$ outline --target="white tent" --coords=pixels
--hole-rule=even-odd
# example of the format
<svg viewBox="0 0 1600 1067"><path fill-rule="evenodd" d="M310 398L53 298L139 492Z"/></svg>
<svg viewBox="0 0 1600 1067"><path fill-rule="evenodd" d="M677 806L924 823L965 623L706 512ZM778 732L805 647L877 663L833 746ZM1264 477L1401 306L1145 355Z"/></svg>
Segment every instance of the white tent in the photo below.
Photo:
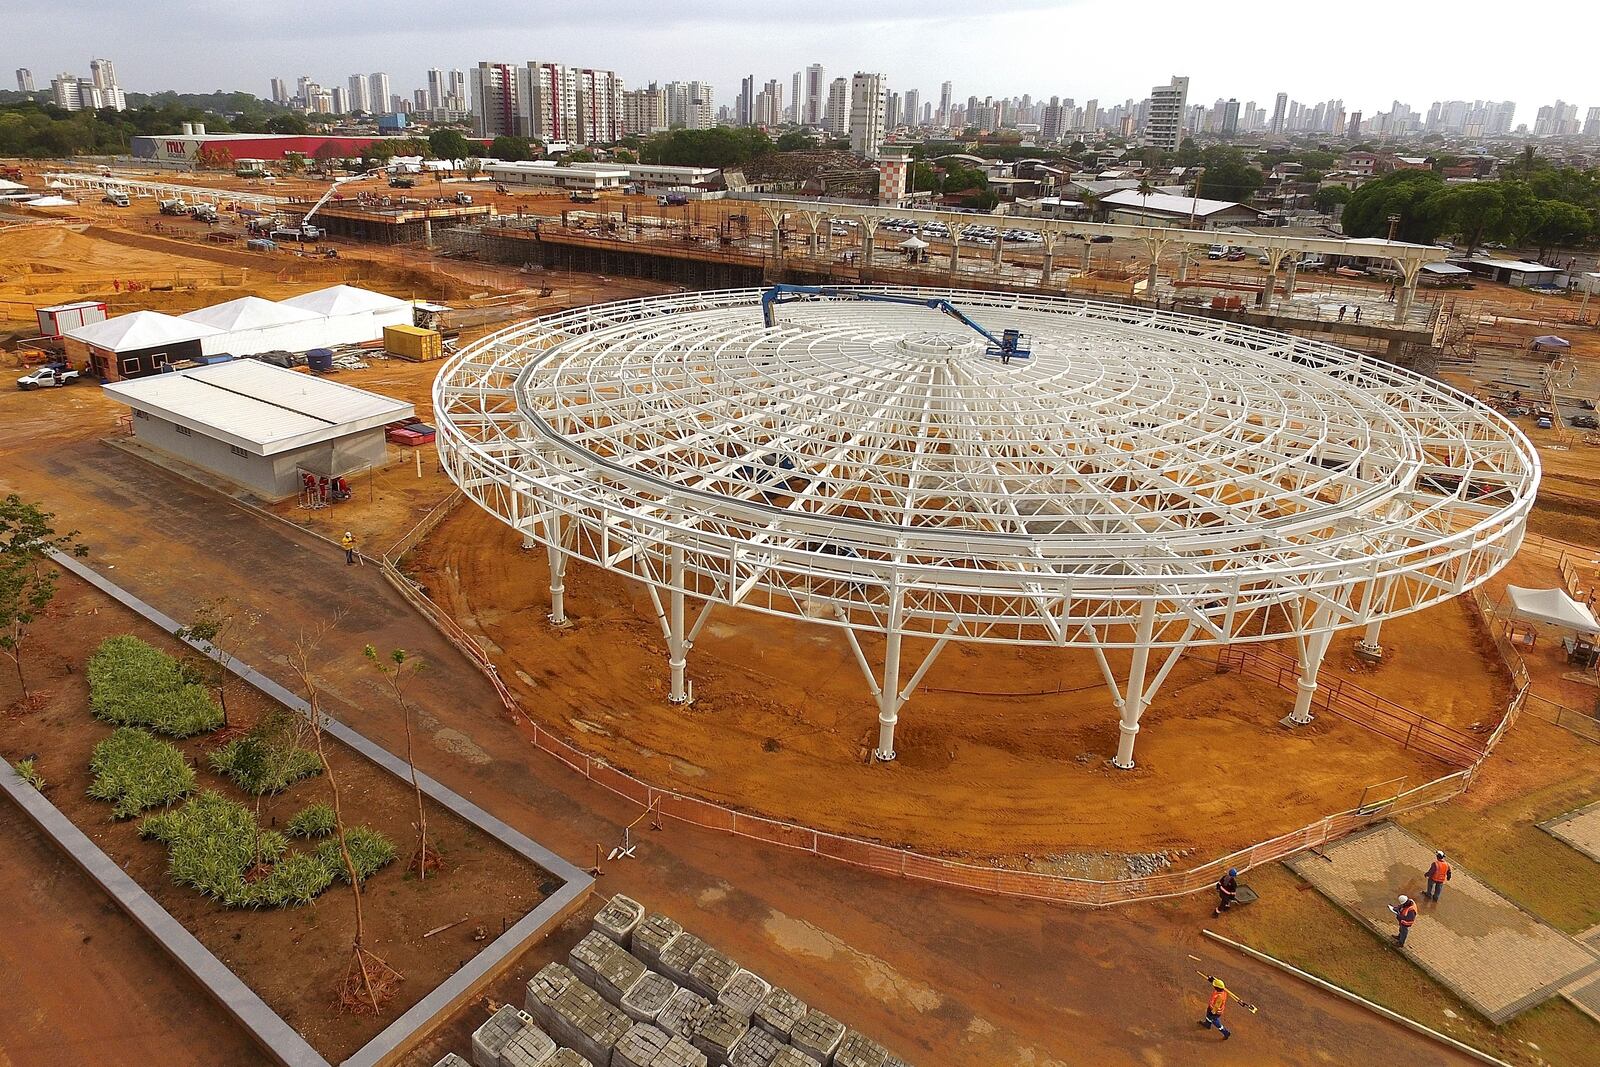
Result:
<svg viewBox="0 0 1600 1067"><path fill-rule="evenodd" d="M326 346L381 340L383 328L390 325L411 325L413 308L409 302L348 285L338 285L280 301L281 305L327 317L322 345Z"/></svg>
<svg viewBox="0 0 1600 1067"><path fill-rule="evenodd" d="M278 350L297 352L326 345L329 332L324 316L304 309L287 306L251 295L183 314L180 319L213 327L222 332L201 338L202 351L208 355L225 353L240 356Z"/></svg>
<svg viewBox="0 0 1600 1067"><path fill-rule="evenodd" d="M1600 625L1590 610L1560 589L1535 589L1507 586L1507 594L1511 604L1511 615L1515 618L1546 624L1583 633L1590 633L1600 630Z"/></svg>
<svg viewBox="0 0 1600 1067"><path fill-rule="evenodd" d="M67 332L66 336L94 347L114 352L135 351L200 339L220 332L216 327L153 311L143 310L78 327Z"/></svg>

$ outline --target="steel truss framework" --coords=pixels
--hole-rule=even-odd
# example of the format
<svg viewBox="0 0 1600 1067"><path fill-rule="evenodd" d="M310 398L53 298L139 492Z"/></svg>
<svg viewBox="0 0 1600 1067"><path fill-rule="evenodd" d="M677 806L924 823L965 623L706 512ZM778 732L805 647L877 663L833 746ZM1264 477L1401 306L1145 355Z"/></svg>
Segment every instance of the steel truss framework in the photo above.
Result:
<svg viewBox="0 0 1600 1067"><path fill-rule="evenodd" d="M879 706L879 758L891 759L897 714L948 641L1087 647L1096 657L1122 721L1116 764L1131 768L1140 716L1185 648L1293 637L1303 666L1294 721L1307 721L1321 659L1334 632L1363 626L1374 643L1380 621L1454 597L1484 581L1517 551L1540 475L1536 451L1513 425L1469 396L1374 358L1266 330L1120 305L981 292L872 289L952 300L988 328L1020 327L1031 341L1033 360L1007 365L984 358L981 338L922 308L822 299L786 304L775 327L763 328L758 289L684 294L588 307L506 329L463 350L441 372L433 393L443 465L467 495L549 553L553 619L562 622L565 566L574 557L647 583L667 642L674 702L687 699L686 657L713 604L842 626ZM901 671L904 638L927 645L908 679ZM1106 653L1131 649L1128 671L1119 677ZM881 663L859 641L864 632L883 637Z"/></svg>

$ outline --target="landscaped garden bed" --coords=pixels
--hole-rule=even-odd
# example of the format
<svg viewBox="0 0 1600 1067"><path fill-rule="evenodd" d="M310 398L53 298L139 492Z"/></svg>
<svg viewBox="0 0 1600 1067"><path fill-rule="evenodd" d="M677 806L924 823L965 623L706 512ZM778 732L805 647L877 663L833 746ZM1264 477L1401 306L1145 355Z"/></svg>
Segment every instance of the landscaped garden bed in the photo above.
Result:
<svg viewBox="0 0 1600 1067"><path fill-rule="evenodd" d="M557 888L556 878L430 800L427 805L428 845L441 864L420 880L406 862L416 851L417 800L411 784L323 735L323 750L340 794L346 850L336 834L329 778L301 717L241 683L228 690L226 727L202 671L182 662L186 647L83 583L67 580L34 632L30 676L36 699L0 716L0 752L16 766L29 757L47 798L325 1057L334 1063L353 1053ZM339 1011L337 991L350 963L355 920L350 868L361 881L366 948L405 977L379 1015ZM371 669L359 662L319 666L329 671Z"/></svg>

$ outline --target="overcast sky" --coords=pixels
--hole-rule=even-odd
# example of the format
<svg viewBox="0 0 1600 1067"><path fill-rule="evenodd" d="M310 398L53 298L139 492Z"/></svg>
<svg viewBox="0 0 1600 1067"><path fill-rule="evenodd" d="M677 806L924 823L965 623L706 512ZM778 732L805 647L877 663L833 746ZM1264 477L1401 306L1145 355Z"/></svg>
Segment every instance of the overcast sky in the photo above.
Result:
<svg viewBox="0 0 1600 1067"><path fill-rule="evenodd" d="M419 0L283 0L249 3L238 0L5 0L0 22L0 73L28 66L42 88L59 71L87 73L90 57L109 57L127 91L240 89L266 97L269 77L308 74L330 88L355 72L388 71L395 92L410 93L430 66L469 68L481 60L519 62L534 59L616 70L630 87L654 80L710 80L720 104L731 104L742 75L787 80L810 62L822 62L830 78L859 69L882 71L891 90L919 89L926 102L948 78L959 101L971 95L1097 98L1105 105L1143 96L1173 73L1190 76L1192 104L1233 96L1269 107L1278 90L1308 103L1335 97L1370 115L1398 99L1423 112L1437 99L1512 99L1518 103L1517 121L1531 124L1536 108L1559 97L1584 109L1600 104L1600 79L1592 56L1600 39L1600 4L1592 0L1553 0L1522 6L1484 0L1355 0L1257 5L1171 0L876 0L807 0L801 3L715 0L535 3Z"/></svg>

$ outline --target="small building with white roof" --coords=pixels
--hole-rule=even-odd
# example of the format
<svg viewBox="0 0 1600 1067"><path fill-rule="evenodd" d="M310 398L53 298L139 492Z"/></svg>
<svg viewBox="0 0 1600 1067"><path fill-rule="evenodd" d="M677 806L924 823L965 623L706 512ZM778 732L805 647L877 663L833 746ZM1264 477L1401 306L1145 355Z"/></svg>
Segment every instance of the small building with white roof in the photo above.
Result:
<svg viewBox="0 0 1600 1067"><path fill-rule="evenodd" d="M76 327L66 333L64 342L69 363L104 381L110 382L152 374L168 366L200 358L203 354L202 339L221 333L216 327L153 311L144 310Z"/></svg>
<svg viewBox="0 0 1600 1067"><path fill-rule="evenodd" d="M414 405L337 382L250 359L189 368L106 385L104 392L131 407L133 436L142 444L239 485L270 501L285 499L298 493L306 475L338 479L384 463L387 453L385 431L388 424L414 419Z"/></svg>
<svg viewBox="0 0 1600 1067"><path fill-rule="evenodd" d="M1135 189L1124 189L1100 196L1097 207L1106 212L1110 222L1138 225L1177 225L1189 228L1212 229L1258 223L1262 215L1260 210L1241 203L1159 193L1141 194Z"/></svg>

